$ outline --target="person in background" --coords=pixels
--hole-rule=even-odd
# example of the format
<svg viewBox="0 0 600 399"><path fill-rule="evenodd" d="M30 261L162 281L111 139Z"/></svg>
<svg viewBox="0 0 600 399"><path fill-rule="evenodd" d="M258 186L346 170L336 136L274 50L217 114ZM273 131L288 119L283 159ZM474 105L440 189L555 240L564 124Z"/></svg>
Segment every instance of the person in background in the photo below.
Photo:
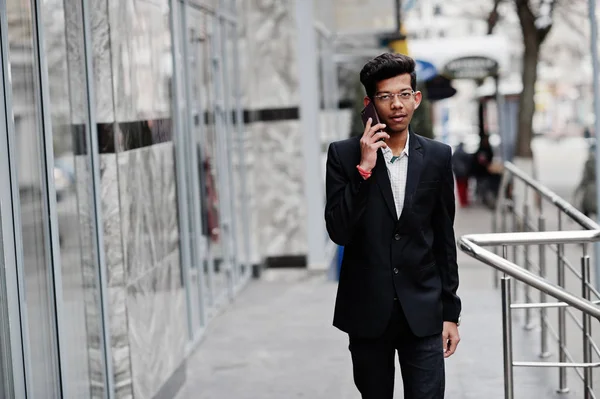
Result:
<svg viewBox="0 0 600 399"><path fill-rule="evenodd" d="M494 157L494 153L489 141L489 136L485 133L481 138L479 147L474 155L472 165L472 175L475 179L476 183L476 189L475 191L478 198L482 203L492 207L497 196L497 190L499 186L501 176L497 174L491 173L490 169Z"/></svg>
<svg viewBox="0 0 600 399"><path fill-rule="evenodd" d="M490 174L488 169L493 159L494 155L493 150L489 142L489 138L487 134L484 134L481 138L479 147L475 154L472 167L473 175L477 178L485 178Z"/></svg>
<svg viewBox="0 0 600 399"><path fill-rule="evenodd" d="M471 168L473 161L473 156L465 151L463 142L460 142L453 154L452 163L452 167L455 175L458 197L461 207L467 207L469 204L469 181L471 174Z"/></svg>

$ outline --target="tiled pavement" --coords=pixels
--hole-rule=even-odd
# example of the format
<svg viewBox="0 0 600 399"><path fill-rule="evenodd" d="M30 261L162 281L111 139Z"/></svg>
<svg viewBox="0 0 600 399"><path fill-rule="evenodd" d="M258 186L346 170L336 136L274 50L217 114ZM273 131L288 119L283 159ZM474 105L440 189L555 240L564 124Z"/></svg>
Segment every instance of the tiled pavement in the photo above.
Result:
<svg viewBox="0 0 600 399"><path fill-rule="evenodd" d="M210 325L204 340L187 363L187 380L177 399L276 399L299 398L322 399L359 399L352 378L350 357L347 347L347 337L331 325L336 283L328 280L321 274L311 274L297 270L267 272L261 280L253 281L237 298L230 308ZM459 291L463 301L463 321L460 329L462 341L456 354L447 361L447 399L503 399L503 377L500 293L493 288L491 270L459 252L461 283ZM555 398L556 370L516 369L516 398ZM491 216L488 211L475 207L458 211L456 223L457 237L464 234L489 232ZM515 328L515 360L536 360L537 334ZM396 398L402 398L400 374L397 370ZM520 318L516 316L514 324L518 327Z"/></svg>

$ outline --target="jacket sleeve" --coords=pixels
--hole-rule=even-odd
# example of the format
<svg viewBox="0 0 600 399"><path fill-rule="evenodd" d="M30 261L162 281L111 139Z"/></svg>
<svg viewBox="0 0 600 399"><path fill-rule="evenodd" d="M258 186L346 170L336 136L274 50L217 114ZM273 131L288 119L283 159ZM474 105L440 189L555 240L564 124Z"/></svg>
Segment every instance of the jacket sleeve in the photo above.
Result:
<svg viewBox="0 0 600 399"><path fill-rule="evenodd" d="M368 186L372 184L373 176L365 181L356 169L347 172L342 165L334 142L329 146L326 167L326 195L325 218L327 231L332 241L339 245L344 246L350 241L357 223L365 212L368 195Z"/></svg>
<svg viewBox="0 0 600 399"><path fill-rule="evenodd" d="M442 287L443 320L457 322L461 312L461 301L457 294L459 284L459 280L457 260L457 253L454 229L455 208L454 185L454 181L451 164L452 160L451 148L448 148L447 160L444 165L444 170L442 171L441 194L437 201L433 216L434 226L434 231L433 252L441 275Z"/></svg>

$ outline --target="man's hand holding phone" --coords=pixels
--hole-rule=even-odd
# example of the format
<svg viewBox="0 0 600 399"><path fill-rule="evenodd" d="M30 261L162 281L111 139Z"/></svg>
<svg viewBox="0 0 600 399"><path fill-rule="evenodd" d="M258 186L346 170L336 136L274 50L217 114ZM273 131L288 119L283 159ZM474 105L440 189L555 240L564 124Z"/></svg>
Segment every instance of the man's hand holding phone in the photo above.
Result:
<svg viewBox="0 0 600 399"><path fill-rule="evenodd" d="M387 126L381 123L371 126L372 122L372 118L369 118L365 126L365 129L362 137L360 141L361 151L361 160L359 166L359 171L362 170L370 174L372 170L375 166L377 161L377 151L381 148L387 147L387 144L381 139L389 139L389 134L382 130Z"/></svg>

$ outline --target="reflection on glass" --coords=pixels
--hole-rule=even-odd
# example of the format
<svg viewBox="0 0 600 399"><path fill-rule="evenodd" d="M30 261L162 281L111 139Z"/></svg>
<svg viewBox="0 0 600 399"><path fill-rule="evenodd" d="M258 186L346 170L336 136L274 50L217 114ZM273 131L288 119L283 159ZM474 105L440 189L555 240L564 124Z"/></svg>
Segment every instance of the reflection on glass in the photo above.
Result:
<svg viewBox="0 0 600 399"><path fill-rule="evenodd" d="M225 269L226 263L225 236L222 230L223 225L221 207L227 205L220 195L219 174L227 171L221 171L218 166L220 164L217 135L224 133L217 131L216 119L217 97L215 86L218 82L221 65L208 61L213 59L215 54L220 53L220 46L218 40L218 33L214 30L215 23L214 16L205 15L207 38L203 47L203 59L206 60L204 87L206 93L204 102L208 114L205 145L206 161L206 179L211 181L212 185L206 185L206 193L208 201L208 212L214 212L215 217L218 221L218 236L211 231L212 252L214 259L214 273L213 278L214 294L217 299L223 297L227 292L228 275Z"/></svg>
<svg viewBox="0 0 600 399"><path fill-rule="evenodd" d="M204 303L209 306L214 306L214 283L215 265L212 254L219 253L218 246L220 239L218 204L218 196L214 176L211 172L213 168L213 163L207 143L207 138L203 131L203 125L207 133L214 124L211 114L207 110L209 105L208 101L211 91L209 70L210 64L209 52L207 45L206 14L193 7L187 7L188 41L187 46L189 65L190 109L192 116L192 136L196 141L200 195L200 203L202 238L206 244L206 250L204 254L200 254L203 258L201 271L204 275L204 286L199 289L200 293L204 296Z"/></svg>
<svg viewBox="0 0 600 399"><path fill-rule="evenodd" d="M202 224L203 234L208 244L208 253L204 263L205 281L206 286L201 289L209 306L218 306L218 302L227 292L227 274L224 268L224 259L223 236L221 228L220 211L221 204L217 181L217 149L215 117L215 111L216 101L214 87L213 52L218 49L211 47L218 45L212 36L213 21L211 16L190 7L188 12L189 40L188 44L191 93L191 108L193 116L193 132L198 144L198 156L200 176Z"/></svg>
<svg viewBox="0 0 600 399"><path fill-rule="evenodd" d="M90 154L87 147L88 143L89 127L86 123L87 119L84 52L81 0L46 0L42 6L42 17L48 73L50 117L53 135L54 169L63 292L63 329L68 346L62 349L69 366L64 369L67 374L65 379L69 396L79 398L102 397L104 390L104 367L96 360L94 368L90 369L91 359L90 354L95 353L97 359L100 352L100 306L97 255L95 244L95 224L93 220L93 204Z"/></svg>
<svg viewBox="0 0 600 399"><path fill-rule="evenodd" d="M51 260L49 255L48 214L45 205L43 152L41 144L44 133L39 121L42 119L39 104L39 94L33 36L33 5L26 1L18 0L7 0L7 8L9 51L9 62L12 81L13 116L16 140L16 161L20 202L24 265L24 282L26 302L26 326L30 359L30 374L31 397L55 397L58 393L59 376L57 358L56 331L51 269Z"/></svg>

